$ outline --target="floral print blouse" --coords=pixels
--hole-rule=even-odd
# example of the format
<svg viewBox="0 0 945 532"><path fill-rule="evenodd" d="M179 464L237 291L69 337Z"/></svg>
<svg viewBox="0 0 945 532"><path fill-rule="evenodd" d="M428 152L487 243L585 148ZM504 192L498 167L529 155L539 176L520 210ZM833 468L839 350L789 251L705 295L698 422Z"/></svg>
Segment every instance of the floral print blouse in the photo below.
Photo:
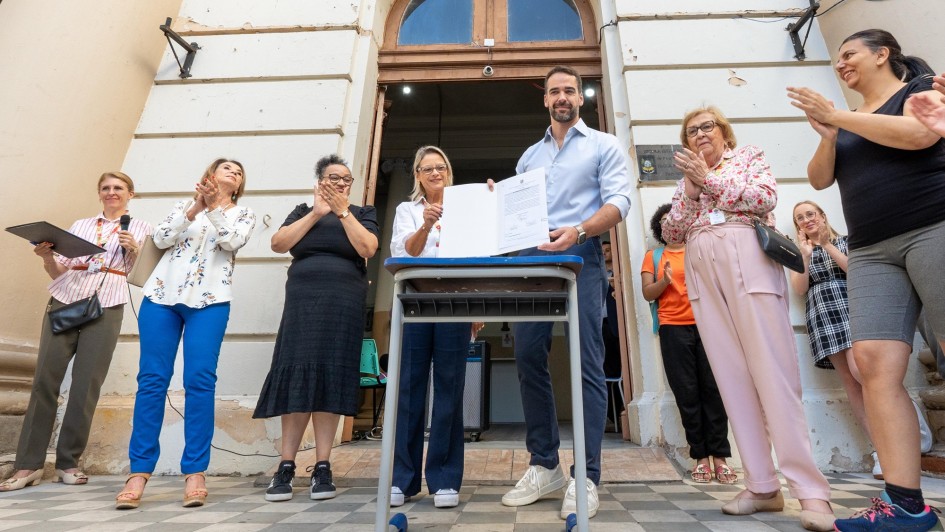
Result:
<svg viewBox="0 0 945 532"><path fill-rule="evenodd" d="M717 209L724 217L725 222L737 222L749 224L759 217L769 226L775 226L773 211L777 203L776 183L762 150L756 146L748 145L736 150L726 149L719 162L705 177L703 190L698 200L694 200L685 195L684 178L679 181L672 202L672 207L664 224L662 236L669 243L684 243L691 229L712 225L710 217Z"/></svg>
<svg viewBox="0 0 945 532"><path fill-rule="evenodd" d="M144 295L156 304L169 305L181 304L198 310L212 304L227 302L232 299L231 284L237 250L247 243L255 225L255 214L247 207L235 206L225 211L220 209L198 213L193 222L187 219L186 214L193 201L181 201L176 204L171 212L156 228L153 235L153 240L157 247L167 250L143 288Z"/></svg>

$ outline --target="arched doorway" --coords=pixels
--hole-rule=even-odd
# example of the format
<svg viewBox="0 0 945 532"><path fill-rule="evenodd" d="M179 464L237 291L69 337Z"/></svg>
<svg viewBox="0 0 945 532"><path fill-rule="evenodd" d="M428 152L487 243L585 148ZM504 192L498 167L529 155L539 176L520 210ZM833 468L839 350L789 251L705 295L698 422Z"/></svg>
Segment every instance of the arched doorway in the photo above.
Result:
<svg viewBox="0 0 945 532"><path fill-rule="evenodd" d="M392 5L378 59L378 98L365 201L376 205L384 234L388 237L396 204L405 200L412 184L409 170L416 147L432 144L442 147L451 159L456 183L481 182L487 178L499 180L513 175L516 162L527 147L537 141L549 124L547 111L542 104L543 78L549 67L563 63L578 69L592 95L587 95L580 115L591 128L606 130L601 81L602 65L596 18L585 0L398 0ZM382 349L387 347L390 295L389 281L382 271L375 276L376 308L373 333ZM503 324L489 324L483 333L493 345L493 360L511 361L511 346L504 345ZM561 417L570 419L570 398L563 393L557 409ZM565 375L555 389L568 389ZM624 347L623 366L629 366Z"/></svg>

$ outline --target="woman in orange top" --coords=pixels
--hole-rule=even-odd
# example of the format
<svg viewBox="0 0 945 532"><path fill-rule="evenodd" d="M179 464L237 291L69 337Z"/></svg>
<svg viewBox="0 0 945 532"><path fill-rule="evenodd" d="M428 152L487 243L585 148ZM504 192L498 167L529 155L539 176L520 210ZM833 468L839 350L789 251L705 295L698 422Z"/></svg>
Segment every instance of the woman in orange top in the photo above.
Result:
<svg viewBox="0 0 945 532"><path fill-rule="evenodd" d="M726 464L726 458L731 457L731 450L728 438L728 420L714 376L701 341L686 289L684 268L685 244L667 244L662 235L662 224L672 205L668 203L658 208L651 219L650 225L653 235L664 247L655 265L652 250L646 253L641 270L643 297L649 301L658 300L659 337L664 366L669 384L674 394L692 458L698 462L690 474L693 481L708 484L714 475L717 481L724 484L731 484L737 481L736 473Z"/></svg>

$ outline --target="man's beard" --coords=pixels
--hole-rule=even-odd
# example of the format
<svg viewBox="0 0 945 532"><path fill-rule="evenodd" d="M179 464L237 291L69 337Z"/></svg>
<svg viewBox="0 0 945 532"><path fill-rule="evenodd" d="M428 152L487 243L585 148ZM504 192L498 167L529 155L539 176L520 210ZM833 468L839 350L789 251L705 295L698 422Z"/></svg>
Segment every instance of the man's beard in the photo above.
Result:
<svg viewBox="0 0 945 532"><path fill-rule="evenodd" d="M552 119L558 122L562 123L566 123L571 122L577 115L577 109L573 106L567 109L560 109L552 108L551 115Z"/></svg>

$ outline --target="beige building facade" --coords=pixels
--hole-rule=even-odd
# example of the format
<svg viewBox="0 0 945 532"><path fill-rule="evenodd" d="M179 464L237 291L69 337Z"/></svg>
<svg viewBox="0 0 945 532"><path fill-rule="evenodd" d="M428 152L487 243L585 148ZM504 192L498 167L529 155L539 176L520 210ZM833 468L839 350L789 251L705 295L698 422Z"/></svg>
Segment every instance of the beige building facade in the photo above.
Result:
<svg viewBox="0 0 945 532"><path fill-rule="evenodd" d="M624 434L632 443L663 447L685 461L686 445L640 288L638 270L651 240L647 223L655 207L671 198L674 183L640 181L637 146L678 144L679 119L687 110L704 103L717 104L732 120L740 143L763 146L779 182L778 227L789 232L791 205L806 197L822 204L842 231L841 209L836 187L816 193L806 182L806 164L819 139L785 97L786 85L812 86L844 106L858 103L843 91L831 67L841 39L855 30L878 26L894 32L907 53L924 57L937 69L945 69L945 51L934 45L945 17L922 0L848 1L813 21L804 61L797 61L785 28L810 4L805 0L572 0L583 34L580 44L512 42L501 14L515 0L471 1L477 22L473 43L442 50L397 45L401 19L411 6L407 0L225 0L89 1L4 0L0 6L0 169L3 226L44 219L64 227L97 211L94 183L103 170L120 169L134 178L139 194L131 203L132 216L157 223L176 200L187 196L206 165L217 156L235 157L246 166L248 204L258 214L255 234L238 256L232 311L218 371L215 445L246 454L279 452L279 420L257 421L250 417L268 367L281 314L288 257L271 252L268 241L295 205L311 201L314 161L330 152L348 158L356 179L350 200L376 204L382 221L381 249L371 262L370 335L386 348L391 302L390 276L378 266L387 255L394 209L412 186L405 167L418 144L441 144L471 180L511 175L509 165L548 125L539 90L528 89L557 57L570 58L599 92L583 117L617 136L632 158L633 204L628 218L610 238L618 247L624 336L624 382L628 403ZM0 306L0 445L11 452L28 397L48 279L26 243L5 232ZM864 470L870 449L851 415L838 379L809 363L802 300L793 296L791 306L815 458L824 470ZM84 467L92 472L126 472L138 352L136 318L129 307L96 416ZM157 472L176 472L183 439L183 424L175 411L167 409ZM158 27L168 16L185 40L200 44L189 79L180 79L178 64ZM269 468L273 459L213 452L211 473L254 474ZM509 359L498 323L484 331L497 359ZM906 378L911 391L926 386L918 364ZM184 407L179 374L171 382L171 401ZM567 383L566 364L555 362L555 383ZM561 394L561 419L570 419L567 394ZM44 20L44 39L34 39L36 20ZM407 99L405 86L423 98Z"/></svg>

